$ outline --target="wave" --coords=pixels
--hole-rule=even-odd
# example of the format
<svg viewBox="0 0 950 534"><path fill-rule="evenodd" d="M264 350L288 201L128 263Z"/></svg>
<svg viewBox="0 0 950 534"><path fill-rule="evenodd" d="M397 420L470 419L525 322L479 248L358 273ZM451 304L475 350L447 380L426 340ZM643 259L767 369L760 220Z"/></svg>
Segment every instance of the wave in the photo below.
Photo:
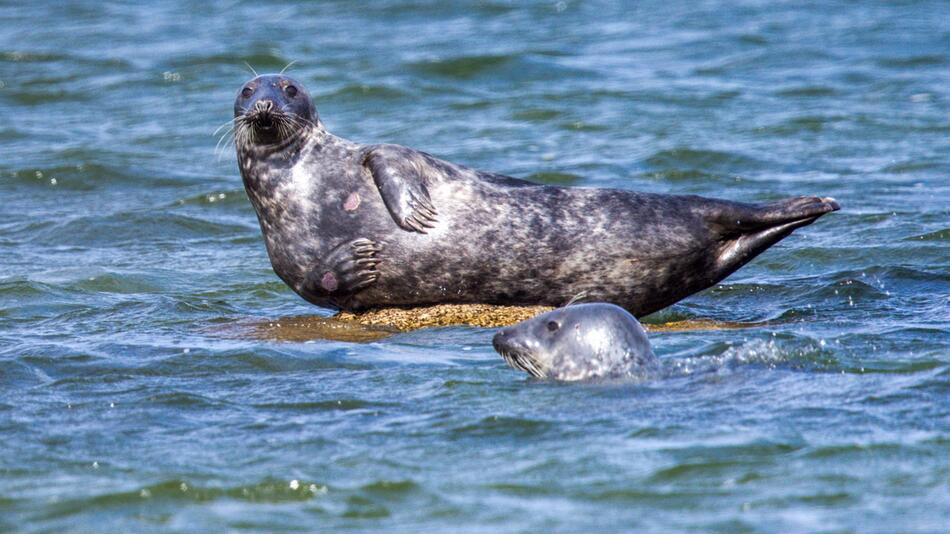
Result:
<svg viewBox="0 0 950 534"><path fill-rule="evenodd" d="M213 191L181 198L166 206L170 208L177 206L188 205L195 205L219 207L224 206L233 206L237 205L243 207L247 205L247 197L244 189L231 189L225 190Z"/></svg>
<svg viewBox="0 0 950 534"><path fill-rule="evenodd" d="M10 182L21 186L49 188L52 184L59 189L75 191L87 191L103 188L113 189L134 186L163 187L179 187L183 185L183 180L159 176L151 172L121 163L117 164L101 164L90 158L109 157L123 159L119 154L105 154L94 147L63 150L53 155L57 161L72 161L76 163L20 168L9 172Z"/></svg>
<svg viewBox="0 0 950 534"><path fill-rule="evenodd" d="M314 96L320 101L327 101L336 99L343 100L354 100L362 102L370 100L393 101L408 97L411 94L400 88L387 85L377 84L348 84L329 93Z"/></svg>
<svg viewBox="0 0 950 534"><path fill-rule="evenodd" d="M645 167L659 170L674 169L685 169L698 170L703 172L736 173L734 172L757 170L767 167L766 163L758 159L734 152L726 152L686 147L679 147L657 151L644 160Z"/></svg>
<svg viewBox="0 0 950 534"><path fill-rule="evenodd" d="M338 399L336 400L268 403L253 404L253 408L257 409L273 411L285 411L309 413L322 411L343 412L349 411L372 410L397 406L400 404L384 402L375 402L358 399Z"/></svg>
<svg viewBox="0 0 950 534"><path fill-rule="evenodd" d="M478 438L490 438L497 439L501 438L518 439L540 436L555 428L554 424L549 421L520 417L492 416L483 418L476 423L465 424L451 429L450 434L453 438L459 439Z"/></svg>
<svg viewBox="0 0 950 534"><path fill-rule="evenodd" d="M279 54L271 50L256 50L245 54L237 53L194 54L173 58L165 62L163 67L169 69L197 68L203 70L215 66L231 67L235 71L243 71L250 79L254 74L248 69L247 64L260 73L275 71L279 71L289 64L294 58Z"/></svg>
<svg viewBox="0 0 950 534"><path fill-rule="evenodd" d="M173 479L127 491L104 493L84 499L72 499L52 505L46 518L61 517L81 513L90 508L111 508L157 501L206 502L222 499L259 503L281 503L305 501L320 498L329 492L328 487L322 483L305 480L290 480L266 479L254 484L233 486L204 486L182 479ZM106 468L108 464L104 464L99 468Z"/></svg>
<svg viewBox="0 0 950 534"><path fill-rule="evenodd" d="M800 85L777 90L776 95L784 97L800 98L798 97L813 98L829 97L837 95L839 91L833 87L825 85Z"/></svg>
<svg viewBox="0 0 950 534"><path fill-rule="evenodd" d="M883 67L900 69L909 68L916 68L934 66L941 66L947 64L948 60L947 56L935 54L920 54L908 56L885 58L877 60L876 63Z"/></svg>
<svg viewBox="0 0 950 534"><path fill-rule="evenodd" d="M820 350L818 344L793 347L787 347L773 340L756 340L736 345L726 343L718 343L711 349L719 353L677 358L661 359L665 378L713 373L732 370L739 367L757 366L775 369L781 366L791 368L808 368L812 370L837 370L837 362L830 353Z"/></svg>
<svg viewBox="0 0 950 534"><path fill-rule="evenodd" d="M547 54L478 54L441 58L436 58L408 63L407 67L420 74L462 80L493 78L504 80L507 85L515 81L544 80L558 80L577 76L598 77L593 71L562 65L557 55Z"/></svg>
<svg viewBox="0 0 950 534"><path fill-rule="evenodd" d="M939 242L944 241L950 241L950 228L946 228L940 230L912 236L904 238L904 241L935 241Z"/></svg>
<svg viewBox="0 0 950 534"><path fill-rule="evenodd" d="M91 246L108 246L158 244L179 244L183 241L222 237L233 237L257 230L250 224L244 225L228 223L165 211L143 210L121 212L99 216L81 216L59 221L43 228L32 229L30 238L32 242L50 246L76 245Z"/></svg>

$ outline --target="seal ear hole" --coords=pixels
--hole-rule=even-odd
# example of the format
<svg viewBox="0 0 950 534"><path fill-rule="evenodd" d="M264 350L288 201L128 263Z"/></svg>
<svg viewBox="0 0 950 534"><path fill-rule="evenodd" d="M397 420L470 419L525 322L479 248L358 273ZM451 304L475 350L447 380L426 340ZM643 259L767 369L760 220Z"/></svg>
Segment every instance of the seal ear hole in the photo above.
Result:
<svg viewBox="0 0 950 534"><path fill-rule="evenodd" d="M548 331L553 332L557 331L560 327L560 326L557 322L552 320L548 322L546 326Z"/></svg>
<svg viewBox="0 0 950 534"><path fill-rule="evenodd" d="M254 92L252 88L250 87L244 87L241 93L244 98L246 98L250 97L253 93Z"/></svg>
<svg viewBox="0 0 950 534"><path fill-rule="evenodd" d="M288 85L285 89L286 94L291 98L294 98L298 93L298 89L293 85Z"/></svg>

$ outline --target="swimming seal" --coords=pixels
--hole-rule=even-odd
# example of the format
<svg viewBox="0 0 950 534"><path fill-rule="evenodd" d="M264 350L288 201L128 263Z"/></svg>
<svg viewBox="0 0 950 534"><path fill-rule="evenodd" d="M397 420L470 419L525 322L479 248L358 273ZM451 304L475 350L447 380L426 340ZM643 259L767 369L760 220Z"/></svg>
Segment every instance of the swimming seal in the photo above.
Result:
<svg viewBox="0 0 950 534"><path fill-rule="evenodd" d="M512 368L525 371L538 378L566 381L618 378L645 377L658 368L658 361L654 355L642 326L629 312L615 305L604 303L570 305L544 313L497 332L493 339L493 346Z"/></svg>
<svg viewBox="0 0 950 534"><path fill-rule="evenodd" d="M235 143L242 180L259 220L269 257L278 276L303 298L316 305L353 311L371 308L466 303L557 306L582 292L592 300L616 303L638 316L652 313L721 280L779 240L839 207L832 198L802 197L764 204L748 204L691 196L672 196L613 189L553 187L467 168L406 147L385 144L361 145L333 135L326 130L306 89L297 81L284 75L263 75L250 80L239 91L234 106Z"/></svg>

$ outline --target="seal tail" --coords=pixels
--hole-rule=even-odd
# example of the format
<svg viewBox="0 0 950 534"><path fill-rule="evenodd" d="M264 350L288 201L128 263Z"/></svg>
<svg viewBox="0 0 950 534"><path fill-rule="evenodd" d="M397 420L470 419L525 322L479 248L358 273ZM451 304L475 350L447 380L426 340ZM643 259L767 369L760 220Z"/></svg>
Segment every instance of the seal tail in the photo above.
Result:
<svg viewBox="0 0 950 534"><path fill-rule="evenodd" d="M771 203L751 206L747 205L720 215L719 224L723 231L723 247L718 257L718 266L729 273L734 271L797 229L810 224L825 214L839 210L840 206L833 198L807 197L798 197Z"/></svg>

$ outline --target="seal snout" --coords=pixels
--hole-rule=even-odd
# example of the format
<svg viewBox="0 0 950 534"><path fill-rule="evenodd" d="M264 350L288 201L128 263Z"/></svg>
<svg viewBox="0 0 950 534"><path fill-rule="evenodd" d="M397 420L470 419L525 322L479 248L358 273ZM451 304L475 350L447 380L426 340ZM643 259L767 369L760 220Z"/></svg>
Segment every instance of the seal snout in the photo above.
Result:
<svg viewBox="0 0 950 534"><path fill-rule="evenodd" d="M541 367L524 344L517 334L516 328L507 328L499 331L493 336L493 346L497 352L501 355L510 367L524 371L536 377L543 377L544 373Z"/></svg>
<svg viewBox="0 0 950 534"><path fill-rule="evenodd" d="M274 101L269 99L264 99L256 101L251 111L252 119L257 126L266 129L271 129L274 125L274 115L277 107Z"/></svg>
<svg viewBox="0 0 950 534"><path fill-rule="evenodd" d="M270 112L276 105L273 100L269 99L262 99L255 102L254 106L254 110L258 112Z"/></svg>
<svg viewBox="0 0 950 534"><path fill-rule="evenodd" d="M510 339L510 329L500 329L493 337L492 344L496 351L501 352L506 351L509 347Z"/></svg>

